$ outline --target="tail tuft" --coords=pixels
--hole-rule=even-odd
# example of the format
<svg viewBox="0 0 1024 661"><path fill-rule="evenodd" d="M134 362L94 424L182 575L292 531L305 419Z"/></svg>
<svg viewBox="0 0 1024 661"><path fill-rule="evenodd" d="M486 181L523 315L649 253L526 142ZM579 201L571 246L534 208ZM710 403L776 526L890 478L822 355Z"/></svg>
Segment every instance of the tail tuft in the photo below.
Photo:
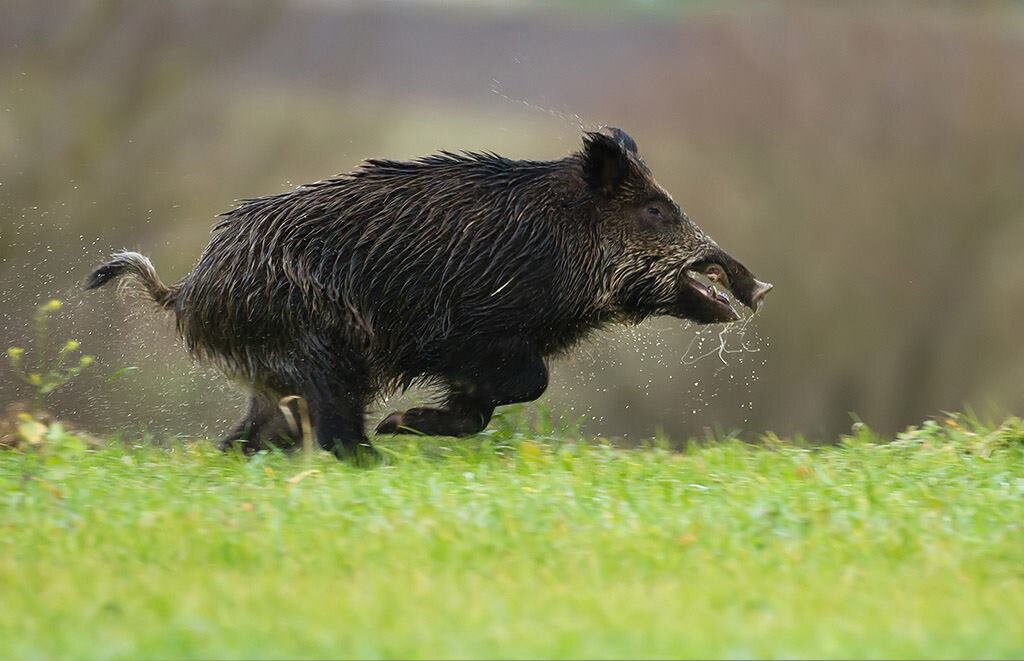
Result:
<svg viewBox="0 0 1024 661"><path fill-rule="evenodd" d="M110 260L93 271L85 282L84 289L89 290L101 287L127 274L133 275L143 287L151 299L159 305L166 308L174 304L175 290L164 285L152 264L148 258L136 252L122 252L114 254Z"/></svg>

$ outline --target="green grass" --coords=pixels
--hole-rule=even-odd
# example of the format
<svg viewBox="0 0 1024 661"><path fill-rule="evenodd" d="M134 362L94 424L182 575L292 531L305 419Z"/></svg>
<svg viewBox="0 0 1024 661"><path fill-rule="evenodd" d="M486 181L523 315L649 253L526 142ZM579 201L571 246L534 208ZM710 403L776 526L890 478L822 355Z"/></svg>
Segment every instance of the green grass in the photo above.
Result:
<svg viewBox="0 0 1024 661"><path fill-rule="evenodd" d="M389 465L363 470L317 455L308 466L302 456L260 455L250 460L218 454L206 442L162 448L115 445L92 451L67 438L26 452L0 452L0 658L305 657L994 657L1024 656L1024 428L1018 420L987 430L960 419L950 424L930 423L887 444L863 429L834 447L811 449L768 438L760 447L727 440L675 453L656 448L628 450L503 429L466 441L401 438L384 445Z"/></svg>

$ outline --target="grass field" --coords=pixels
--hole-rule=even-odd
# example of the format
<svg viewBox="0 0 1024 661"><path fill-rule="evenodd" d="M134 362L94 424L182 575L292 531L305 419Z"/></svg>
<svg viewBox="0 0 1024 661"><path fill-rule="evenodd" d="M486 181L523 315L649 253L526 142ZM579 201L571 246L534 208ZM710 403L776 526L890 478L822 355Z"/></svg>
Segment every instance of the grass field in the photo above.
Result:
<svg viewBox="0 0 1024 661"><path fill-rule="evenodd" d="M888 443L863 429L832 447L813 449L770 438L755 446L728 439L677 453L655 448L629 450L505 428L466 441L403 438L383 443L388 465L363 470L319 456L258 455L251 460L217 453L208 443L139 448L119 442L94 450L59 434L35 449L0 452L0 658L273 657L914 657L991 657L1024 656L1024 428L1017 419L987 430L961 419L929 423Z"/></svg>

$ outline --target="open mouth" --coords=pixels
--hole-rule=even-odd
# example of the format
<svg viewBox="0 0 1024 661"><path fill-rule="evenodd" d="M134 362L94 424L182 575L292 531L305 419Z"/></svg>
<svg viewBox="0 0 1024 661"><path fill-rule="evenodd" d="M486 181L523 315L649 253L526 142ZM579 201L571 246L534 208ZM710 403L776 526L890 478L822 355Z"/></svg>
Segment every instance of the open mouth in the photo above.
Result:
<svg viewBox="0 0 1024 661"><path fill-rule="evenodd" d="M705 263L686 270L684 276L684 283L696 292L707 299L710 304L716 308L721 317L734 320L739 318L739 315L733 306L732 301L726 291L732 292L728 276L723 268L715 263Z"/></svg>
<svg viewBox="0 0 1024 661"><path fill-rule="evenodd" d="M773 288L773 284L757 280L750 271L723 251L717 250L713 254L688 265L679 277L680 283L678 298L678 316L702 323L726 323L739 320L740 316L734 305L734 300L755 311L762 307L765 297Z"/></svg>

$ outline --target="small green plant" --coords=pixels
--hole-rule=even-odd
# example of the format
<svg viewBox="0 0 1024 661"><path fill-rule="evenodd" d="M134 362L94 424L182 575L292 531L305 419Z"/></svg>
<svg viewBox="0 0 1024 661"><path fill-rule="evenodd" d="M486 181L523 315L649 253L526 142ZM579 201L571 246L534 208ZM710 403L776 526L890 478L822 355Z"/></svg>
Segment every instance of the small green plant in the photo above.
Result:
<svg viewBox="0 0 1024 661"><path fill-rule="evenodd" d="M33 389L32 410L35 414L41 413L43 400L53 392L71 381L94 362L93 356L80 354L80 343L76 340L68 340L55 352L49 347L48 328L50 315L63 307L62 301L52 299L37 309L34 317L35 331L35 345L30 355L22 347L10 347L7 351L9 363L15 375Z"/></svg>

